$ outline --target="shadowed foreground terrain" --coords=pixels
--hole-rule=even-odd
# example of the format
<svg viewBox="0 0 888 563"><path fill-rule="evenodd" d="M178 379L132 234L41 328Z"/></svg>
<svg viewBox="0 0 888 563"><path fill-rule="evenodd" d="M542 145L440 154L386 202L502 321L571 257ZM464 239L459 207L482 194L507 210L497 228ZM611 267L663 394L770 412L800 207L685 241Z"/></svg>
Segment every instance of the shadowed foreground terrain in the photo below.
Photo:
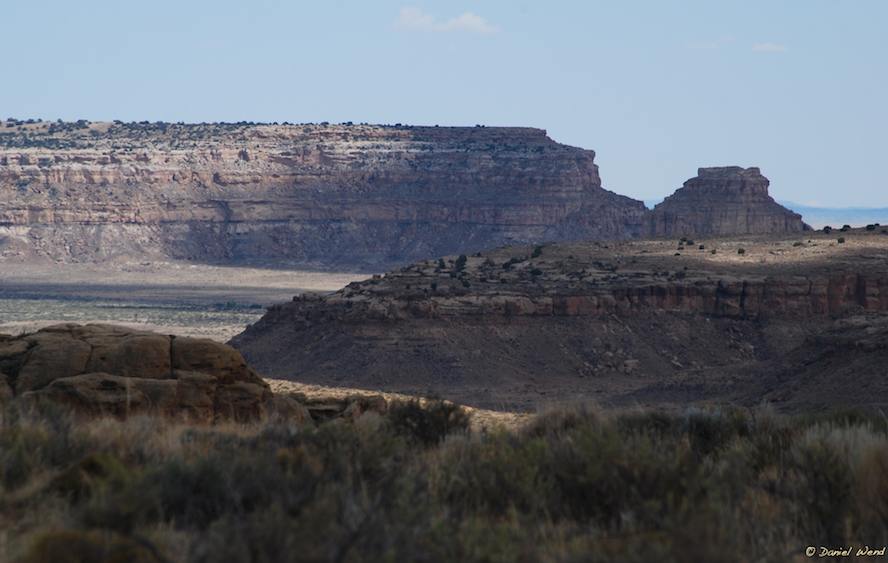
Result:
<svg viewBox="0 0 888 563"><path fill-rule="evenodd" d="M580 406L542 413L518 428L473 431L460 408L435 401L401 403L382 415L375 413L318 424L273 420L247 425L192 426L151 418L76 420L61 411L22 412L16 404L4 408L0 433L0 559L28 563L102 561L139 562L318 561L803 561L805 546L883 547L888 541L888 437L885 418L850 413L791 418L764 410L687 411L675 416L642 411L605 414Z"/></svg>

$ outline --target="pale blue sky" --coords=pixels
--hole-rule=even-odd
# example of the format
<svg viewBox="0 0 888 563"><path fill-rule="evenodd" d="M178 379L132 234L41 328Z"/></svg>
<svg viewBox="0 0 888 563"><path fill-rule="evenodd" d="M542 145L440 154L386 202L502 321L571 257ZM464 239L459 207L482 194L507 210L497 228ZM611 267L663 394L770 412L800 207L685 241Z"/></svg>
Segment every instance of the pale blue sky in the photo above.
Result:
<svg viewBox="0 0 888 563"><path fill-rule="evenodd" d="M888 125L888 2L882 0L609 1L438 0L416 1L240 1L3 0L1 41L4 58L0 98L1 116L104 120L230 121L361 122L464 125L518 125L545 128L554 140L596 150L605 187L643 200L669 194L701 166L736 164L762 167L777 199L835 206L888 206L888 184L885 173Z"/></svg>

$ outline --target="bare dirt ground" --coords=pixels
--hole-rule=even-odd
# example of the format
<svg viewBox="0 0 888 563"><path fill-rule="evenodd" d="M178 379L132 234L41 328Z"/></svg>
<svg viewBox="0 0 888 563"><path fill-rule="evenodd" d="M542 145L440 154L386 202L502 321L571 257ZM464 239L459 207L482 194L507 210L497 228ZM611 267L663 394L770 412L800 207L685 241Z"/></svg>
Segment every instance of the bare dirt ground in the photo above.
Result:
<svg viewBox="0 0 888 563"><path fill-rule="evenodd" d="M386 401L414 399L418 396L373 390L342 387L329 387L320 385L306 384L292 381L273 379L266 379L274 393L301 393L309 399L338 399L356 395L365 396L383 396ZM484 409L465 406L466 410L470 413L472 427L479 430L493 430L498 428L515 429L532 418L532 414L526 413Z"/></svg>
<svg viewBox="0 0 888 563"><path fill-rule="evenodd" d="M307 292L329 292L340 288L352 281L365 278L366 274L344 272L338 273L216 266L176 262L139 262L115 264L59 264L44 262L40 263L0 263L0 333L21 333L64 322L104 322L167 333L203 337L226 341L260 318L268 305L289 300L296 294Z"/></svg>

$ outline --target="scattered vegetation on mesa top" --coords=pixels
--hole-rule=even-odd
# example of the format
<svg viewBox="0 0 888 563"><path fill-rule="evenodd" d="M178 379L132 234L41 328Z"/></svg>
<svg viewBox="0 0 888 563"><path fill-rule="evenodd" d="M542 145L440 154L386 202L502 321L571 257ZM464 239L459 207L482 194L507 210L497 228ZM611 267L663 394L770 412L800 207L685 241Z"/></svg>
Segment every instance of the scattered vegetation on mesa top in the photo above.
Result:
<svg viewBox="0 0 888 563"><path fill-rule="evenodd" d="M384 415L374 413L307 426L277 420L245 426L192 427L157 419L75 421L59 410L25 413L13 405L0 414L0 519L8 527L0 559L33 563L79 561L281 561L293 556L314 561L801 561L805 545L884 545L888 538L888 445L886 419L856 412L790 418L763 410L690 410L681 415L639 411L616 415L580 405L543 412L522 428L470 432L462 409L440 401L400 403Z"/></svg>
<svg viewBox="0 0 888 563"><path fill-rule="evenodd" d="M458 256L456 262L455 260L454 270L458 272L462 271L465 267L467 262L467 256L463 254Z"/></svg>

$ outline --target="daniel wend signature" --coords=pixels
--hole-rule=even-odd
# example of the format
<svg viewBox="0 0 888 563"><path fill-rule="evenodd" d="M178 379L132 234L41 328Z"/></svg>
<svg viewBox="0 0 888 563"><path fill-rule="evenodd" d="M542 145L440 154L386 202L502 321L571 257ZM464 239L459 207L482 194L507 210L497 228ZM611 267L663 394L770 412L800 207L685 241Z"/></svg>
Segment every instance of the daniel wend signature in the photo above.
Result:
<svg viewBox="0 0 888 563"><path fill-rule="evenodd" d="M886 547L876 548L872 548L868 546L858 547L838 547L810 546L806 548L805 553L808 557L884 557L886 554Z"/></svg>

